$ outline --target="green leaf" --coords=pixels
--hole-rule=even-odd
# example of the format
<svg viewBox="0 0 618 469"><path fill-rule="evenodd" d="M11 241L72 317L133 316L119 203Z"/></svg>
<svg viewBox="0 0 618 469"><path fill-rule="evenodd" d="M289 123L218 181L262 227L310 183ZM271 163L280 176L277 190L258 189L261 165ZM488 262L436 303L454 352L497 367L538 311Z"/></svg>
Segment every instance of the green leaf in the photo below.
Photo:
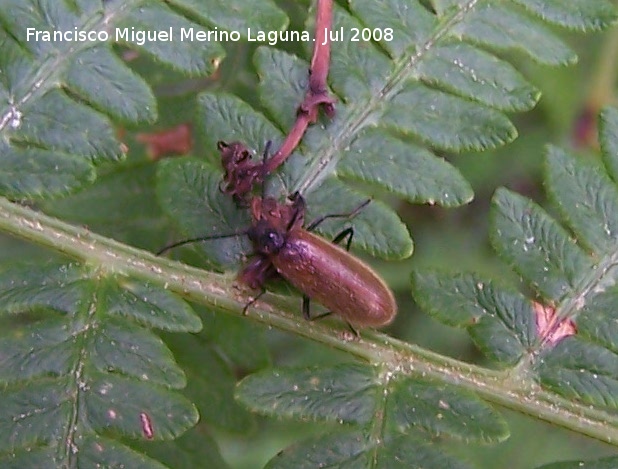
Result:
<svg viewBox="0 0 618 469"><path fill-rule="evenodd" d="M586 301L579 314L577 322L578 330L578 334L584 338L597 343L607 348L615 353L618 353L618 287L613 286L599 288L593 297Z"/></svg>
<svg viewBox="0 0 618 469"><path fill-rule="evenodd" d="M22 451L14 452L1 458L0 459L0 464L4 467L10 469L20 469L24 467L45 467L53 458L55 454L54 449L49 447L45 448L41 448L33 451Z"/></svg>
<svg viewBox="0 0 618 469"><path fill-rule="evenodd" d="M540 293L549 300L559 300L567 295L573 295L584 272L592 269L592 262L584 252L559 224L548 216L539 206L522 197L503 189L499 189L493 199L491 239L495 249L506 261Z"/></svg>
<svg viewBox="0 0 618 469"><path fill-rule="evenodd" d="M16 388L4 388L0 393L3 404L0 408L0 436L0 451L7 452L18 448L31 447L36 443L41 444L49 444L63 440L63 435L71 416L71 403L68 397L72 391L68 378L57 380L48 380L25 384ZM15 416L21 417L15 420ZM31 411L37 409L36 413Z"/></svg>
<svg viewBox="0 0 618 469"><path fill-rule="evenodd" d="M153 430L152 435L147 439L172 439L178 436L197 422L198 416L196 409L188 400L177 394L170 393L167 389L148 383L131 380L110 374L106 376L93 375L93 379L90 385L90 390L85 395L84 410L94 431L100 432L115 431L136 439L145 437L144 419L148 419ZM138 403L132 396L141 396Z"/></svg>
<svg viewBox="0 0 618 469"><path fill-rule="evenodd" d="M515 9L499 4L484 3L470 11L463 21L455 26L452 33L454 37L458 37L501 50L515 50L525 53L534 60L547 65L563 65L574 63L577 58L574 52L539 22L533 20Z"/></svg>
<svg viewBox="0 0 618 469"><path fill-rule="evenodd" d="M16 330L11 335L0 338L0 350L4 351L0 364L0 381L7 382L17 379L28 379L33 376L48 374L58 376L69 373L72 360L71 354L73 349L72 338L74 331L68 329L65 320L49 319L39 323ZM23 338L36 339L38 347L33 351L29 340Z"/></svg>
<svg viewBox="0 0 618 469"><path fill-rule="evenodd" d="M546 160L546 188L576 238L572 238L559 222L530 200L500 188L493 199L491 236L494 247L539 295L532 300L470 274L451 275L417 271L413 276L413 290L419 304L444 323L467 328L480 349L489 357L513 366L509 373L531 386L537 385L573 402L614 410L618 407L618 329L616 325L618 294L616 271L618 192L615 181L608 174L612 169L612 155L608 153L618 147L618 118L614 109L606 109L602 115L602 152L607 168L553 147L549 149Z"/></svg>
<svg viewBox="0 0 618 469"><path fill-rule="evenodd" d="M387 56L376 47L359 47L359 42L352 41L353 37L345 37L338 39L337 47L331 47L331 59L328 80L337 94L346 98L347 102L356 103L365 102L380 92L391 71L392 65ZM333 29L341 28L345 34L351 34L353 28L362 29L362 23L340 8L335 5L333 19Z"/></svg>
<svg viewBox="0 0 618 469"><path fill-rule="evenodd" d="M539 371L541 383L555 392L561 395L579 400L585 403L614 408L618 408L618 401L616 397L618 393L618 354L605 348L577 338L570 337L562 341L552 350L543 357L542 364Z"/></svg>
<svg viewBox="0 0 618 469"><path fill-rule="evenodd" d="M552 463L537 467L537 469L610 469L614 468L618 463L618 457L606 457L598 460L582 461L572 461Z"/></svg>
<svg viewBox="0 0 618 469"><path fill-rule="evenodd" d="M81 97L103 112L108 112L118 119L130 122L153 121L156 117L156 101L145 81L129 71L122 62L109 49L102 47L94 47L83 51L75 57L75 61L68 67L66 79L68 86ZM127 95L132 97L131 101L126 99Z"/></svg>
<svg viewBox="0 0 618 469"><path fill-rule="evenodd" d="M112 130L102 115L83 105L79 105L73 102L63 93L59 91L50 91L35 102L28 112L24 114L18 127L10 135L10 139L34 146L45 146L49 149L71 154L80 154L95 162L99 159L113 160L120 156L120 150Z"/></svg>
<svg viewBox="0 0 618 469"><path fill-rule="evenodd" d="M307 63L295 56L276 49L265 47L259 47L252 59L259 75L268 75L270 79L259 81L258 90L260 100L269 111L277 124L286 129L291 128L296 116L296 108L300 103L306 91L308 80Z"/></svg>
<svg viewBox="0 0 618 469"><path fill-rule="evenodd" d="M369 441L359 432L349 432L332 434L310 440L293 446L281 452L267 464L266 469L281 469L293 467L301 469L308 469L318 467L367 468L384 469L396 467L402 467L415 469L430 468L459 469L469 469L469 466L424 443L409 438L403 437L381 443Z"/></svg>
<svg viewBox="0 0 618 469"><path fill-rule="evenodd" d="M124 464L137 469L165 469L165 467L154 460L140 454L125 446L108 439L99 437L92 438L86 437L82 441L79 453L75 454L75 466L80 467L113 467ZM55 448L46 447L25 451L13 452L0 459L0 463L4 468L18 469L26 467L32 468L39 467L48 467L50 461L56 461L57 455Z"/></svg>
<svg viewBox="0 0 618 469"><path fill-rule="evenodd" d="M185 375L164 343L150 331L129 320L133 318L140 322L171 330L199 330L200 322L183 302L149 284L106 276L77 264L60 265L52 264L48 266L27 266L0 273L0 310L23 315L22 323L4 331L0 338L0 379L5 385L0 397L4 404L0 409L2 451L30 450L43 445L54 446L57 465L69 465L76 451L84 461L109 462L144 467L151 461L120 444L100 439L98 432L139 439L173 439L196 423L198 416L193 405L173 389L185 386ZM68 437L73 442L70 448L64 443ZM49 309L58 312L50 316Z"/></svg>
<svg viewBox="0 0 618 469"><path fill-rule="evenodd" d="M214 345L193 337L182 337L175 335L166 337L166 341L179 359L180 364L187 374L188 384L185 394L194 402L199 411L201 420L211 426L238 434L248 434L255 426L252 416L234 400L234 388L237 380L229 366L217 353Z"/></svg>
<svg viewBox="0 0 618 469"><path fill-rule="evenodd" d="M191 11L208 22L216 24L229 31L238 31L244 38L250 27L255 38L257 30L269 31L282 30L288 25L288 20L284 12L277 7L276 3L270 0L256 0L249 3L243 0L233 0L229 1L217 0L212 0L205 2L198 0L175 0L170 3Z"/></svg>
<svg viewBox="0 0 618 469"><path fill-rule="evenodd" d="M159 60L187 73L200 74L214 72L223 57L223 48L214 40L205 42L180 40L181 28L208 31L160 2L151 1L126 5L112 2L81 1L77 3L0 0L0 68L4 77L0 86L0 168L0 193L15 198L48 198L72 192L95 179L93 163L118 160L125 155L107 116L129 123L154 121L157 115L155 100L145 81L130 71L111 49L112 43L126 43L140 48ZM171 27L175 33L173 40L151 40L134 34L138 30L154 32L166 30ZM75 36L78 32L95 35L87 40Z"/></svg>
<svg viewBox="0 0 618 469"><path fill-rule="evenodd" d="M607 107L601 112L599 120L599 140L602 150L602 155L604 163L610 176L614 181L618 181L618 109L611 107Z"/></svg>
<svg viewBox="0 0 618 469"><path fill-rule="evenodd" d="M354 141L339 165L338 173L342 178L363 181L377 186L415 203L436 203L443 206L459 206L472 200L473 194L471 187L454 167L425 149L405 142L393 136L387 135L374 129L369 130Z"/></svg>
<svg viewBox="0 0 618 469"><path fill-rule="evenodd" d="M531 303L523 295L500 287L473 274L463 274L451 275L425 271L415 271L412 276L412 280L414 297L421 307L443 323L454 326L467 328L477 346L488 356L498 362L509 365L514 365L526 355L537 339L535 318Z"/></svg>
<svg viewBox="0 0 618 469"><path fill-rule="evenodd" d="M201 329L201 322L190 307L176 296L163 290L159 286L128 280L120 280L118 284L110 283L104 291L106 305L108 314L132 318L138 322L147 326L169 331L177 331L196 332Z"/></svg>
<svg viewBox="0 0 618 469"><path fill-rule="evenodd" d="M238 235L199 243L200 247L218 267L238 267L243 254L251 253L248 242L243 233L249 226L248 213L237 210L233 201L219 190L222 175L206 163L192 159L166 160L159 166L157 194L163 210L170 218L178 223L184 237L189 239L198 237L239 234Z"/></svg>
<svg viewBox="0 0 618 469"><path fill-rule="evenodd" d="M209 469L228 469L229 467L224 461L220 454L215 441L199 426L187 432L177 439L172 442L152 442L139 444L138 447L152 457L168 465L165 467L178 468L201 467L206 460Z"/></svg>
<svg viewBox="0 0 618 469"><path fill-rule="evenodd" d="M374 372L366 366L354 365L342 365L327 369L321 368L311 369L269 370L249 376L240 382L235 396L253 410L272 415L310 419L358 423L362 424L370 421L379 392Z"/></svg>
<svg viewBox="0 0 618 469"><path fill-rule="evenodd" d="M267 141L271 140L275 143L282 138L281 132L263 115L259 113L238 98L227 94L219 94L203 93L198 99L198 120L202 131L200 135L204 138L204 145L208 148L215 150L217 141L222 140L227 142L236 141L241 141L250 148L261 151Z"/></svg>
<svg viewBox="0 0 618 469"><path fill-rule="evenodd" d="M367 465L367 451L372 449L360 432L349 432L330 434L297 444L281 452L266 465L266 469L283 469L293 467L301 469L308 469L322 466L341 467L362 467Z"/></svg>
<svg viewBox="0 0 618 469"><path fill-rule="evenodd" d="M402 9L402 4L396 0L375 1L369 0L351 0L350 5L353 12L365 23L381 29L392 28L393 32L392 40L380 39L380 45L390 52L392 57L398 57L403 55L409 47L425 42L431 35L437 24L436 18L419 2L408 2Z"/></svg>
<svg viewBox="0 0 618 469"><path fill-rule="evenodd" d="M440 386L417 376L397 376L394 372L357 364L343 364L328 368L266 370L247 377L238 384L236 397L253 410L270 415L343 423L361 426L367 430L367 434L353 433L353 438L344 433L317 440L324 446L322 454L313 454L318 445L311 441L291 448L272 461L268 467L288 467L303 454L315 466L327 466L331 464L353 464L363 466L377 454L378 460L391 461L404 449L398 445L403 441L401 434L412 434L404 441L414 446L415 434L427 434L437 437L448 437L472 441L495 442L508 438L508 428L499 415L475 396L449 385ZM449 457L430 444L416 443L423 449L417 453L404 451L403 459L417 464L426 457L443 458L458 467Z"/></svg>
<svg viewBox="0 0 618 469"><path fill-rule="evenodd" d="M618 189L606 174L603 169L588 163L581 158L552 147L547 158L547 170L548 192L561 210L561 214L578 237L589 249L599 256L609 254L615 250L618 240L618 220L615 216L618 211Z"/></svg>
<svg viewBox="0 0 618 469"><path fill-rule="evenodd" d="M163 62L179 70L189 74L213 73L224 55L223 50L216 40L203 41L194 38L199 34L208 37L209 29L201 26L189 19L181 16L162 3L151 2L131 9L122 15L117 27L122 32L122 36L116 35L117 41L143 50ZM169 29L172 33L167 40L145 40L139 36L131 35L133 28L138 31L157 31ZM188 35L189 31L196 36Z"/></svg>
<svg viewBox="0 0 618 469"><path fill-rule="evenodd" d="M492 55L464 43L458 44L446 44L436 49L433 55L428 56L420 65L419 72L423 81L431 85L436 86L463 97L478 101L488 106L505 111L524 111L533 107L537 102L540 96L540 92L532 86L509 64Z"/></svg>
<svg viewBox="0 0 618 469"><path fill-rule="evenodd" d="M14 267L10 270L3 271L0 275L0 305L4 313L21 313L24 309L44 308L67 313L83 306L90 293L89 287L83 267L77 264L68 264L56 265L52 264L35 269L31 266Z"/></svg>
<svg viewBox="0 0 618 469"><path fill-rule="evenodd" d="M490 443L504 440L510 435L506 423L499 414L475 396L462 391L454 386L442 385L414 377L400 379L395 381L390 391L386 410L391 420L388 424L394 426L400 433L408 433L411 428L421 429L435 436Z"/></svg>
<svg viewBox="0 0 618 469"><path fill-rule="evenodd" d="M505 116L484 106L423 86L411 84L394 97L394 102L384 111L383 124L398 131L411 134L428 144L438 148L453 151L478 150L500 146L513 140L517 135L517 131ZM409 112L410 108L416 108L414 113Z"/></svg>
<svg viewBox="0 0 618 469"><path fill-rule="evenodd" d="M125 446L106 438L96 437L85 437L83 440L83 446L77 456L76 465L80 467L112 467L120 465L125 465L139 469L143 468L164 469L165 466Z"/></svg>
<svg viewBox="0 0 618 469"><path fill-rule="evenodd" d="M353 246L358 247L368 252L372 255L388 259L401 259L409 257L413 250L413 245L406 227L391 210L378 201L373 201L351 219L342 218L327 220L315 229L325 236L332 239L346 227L352 226L354 230ZM330 214L347 214L366 202L367 198L356 192L350 190L338 180L333 178L323 183L321 191L312 193L306 200L308 208L306 218L309 223L318 217ZM386 234L379 228L385 226L390 226L390 231Z"/></svg>
<svg viewBox="0 0 618 469"><path fill-rule="evenodd" d="M0 191L8 197L13 198L29 197L28 198L51 197L69 193L94 180L96 176L94 168L89 162L72 155L38 149L28 149L12 148L0 142L1 163L0 168Z"/></svg>
<svg viewBox="0 0 618 469"><path fill-rule="evenodd" d="M93 340L91 356L92 364L96 369L102 372L114 372L136 377L173 388L182 388L186 386L186 379L184 373L175 362L172 354L160 338L143 328L120 322L110 321L104 325Z"/></svg>
<svg viewBox="0 0 618 469"><path fill-rule="evenodd" d="M568 2L564 2L559 0L515 0L518 3L545 20L558 25L574 29L585 30L601 29L607 26L616 20L616 12L613 6L609 1L603 0L588 1L586 0L573 0Z"/></svg>
<svg viewBox="0 0 618 469"><path fill-rule="evenodd" d="M44 203L42 208L46 213L73 223L88 226L91 230L127 244L157 252L170 241L171 226L166 221L156 199L155 187L156 166L148 163L126 166L124 165L113 171L98 178L94 184L68 197Z"/></svg>

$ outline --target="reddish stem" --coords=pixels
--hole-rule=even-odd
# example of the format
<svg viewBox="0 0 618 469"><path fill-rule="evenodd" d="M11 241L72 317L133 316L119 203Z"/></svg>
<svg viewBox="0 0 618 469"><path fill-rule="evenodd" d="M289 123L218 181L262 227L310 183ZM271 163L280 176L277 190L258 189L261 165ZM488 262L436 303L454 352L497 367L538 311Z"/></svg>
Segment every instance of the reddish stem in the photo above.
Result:
<svg viewBox="0 0 618 469"><path fill-rule="evenodd" d="M330 45L328 32L332 27L332 0L318 0L316 18L315 45L310 68L309 87L310 93L325 93L327 88L326 82L328 74L330 59Z"/></svg>
<svg viewBox="0 0 618 469"><path fill-rule="evenodd" d="M309 125L317 121L320 106L324 109L327 116L333 117L335 110L334 105L335 99L330 96L327 90L327 79L330 61L330 44L328 32L332 27L333 5L332 0L318 0L316 16L315 35L315 44L309 72L309 86L303 101L298 108L296 121L281 146L266 163L266 173L272 172L287 159L301 141Z"/></svg>
<svg viewBox="0 0 618 469"><path fill-rule="evenodd" d="M333 6L332 0L318 0L316 16L315 43L309 73L309 80L308 89L303 100L298 109L296 121L282 143L279 149L264 163L255 163L245 160L234 163L234 159L226 158L226 153L222 152L225 173L223 189L225 193L233 195L236 200L243 200L247 194L251 191L254 184L263 182L264 177L279 167L297 147L302 139L309 125L317 121L321 107L328 117L333 117L335 112L335 100L328 92L327 86L330 58L330 49L329 32L332 26ZM236 141L235 144L243 145Z"/></svg>

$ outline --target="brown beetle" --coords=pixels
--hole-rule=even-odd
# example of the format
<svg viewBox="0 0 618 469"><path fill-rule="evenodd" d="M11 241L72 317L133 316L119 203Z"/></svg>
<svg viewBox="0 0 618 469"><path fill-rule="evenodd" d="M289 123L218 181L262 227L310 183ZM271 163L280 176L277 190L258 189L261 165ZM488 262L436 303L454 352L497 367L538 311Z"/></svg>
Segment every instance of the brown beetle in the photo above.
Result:
<svg viewBox="0 0 618 469"><path fill-rule="evenodd" d="M292 205L279 204L274 198L253 198L251 204L253 224L247 233L254 246L256 256L240 273L239 280L253 288L262 287L265 276L270 275L270 265L274 266L276 272L305 294L302 311L306 319L310 319L308 298L314 299L334 313L340 316L353 326L366 327L377 327L389 324L395 318L397 307L392 292L371 268L342 248L308 231L327 218L352 216L369 202L364 203L350 214L325 216L311 223L307 229L303 228L305 205L302 197L297 192L292 198ZM347 229L337 236L335 243L348 236L348 248L351 241L352 229Z"/></svg>
<svg viewBox="0 0 618 469"><path fill-rule="evenodd" d="M370 201L365 202L351 213L324 216L311 223L307 228L303 228L305 208L304 199L297 193L291 197L291 204L283 204L270 197L254 197L251 202L252 226L244 232L231 234L190 239L169 246L162 251L187 243L246 234L253 243L255 257L239 272L238 281L252 288L262 288L267 280L280 275L303 293L303 316L310 321L309 300L314 299L327 308L329 312L340 316L353 327L379 327L389 324L396 315L397 307L393 294L380 277L367 265L336 244L347 237L348 249L354 232L349 228L338 235L332 243L310 232L327 218L352 217Z"/></svg>

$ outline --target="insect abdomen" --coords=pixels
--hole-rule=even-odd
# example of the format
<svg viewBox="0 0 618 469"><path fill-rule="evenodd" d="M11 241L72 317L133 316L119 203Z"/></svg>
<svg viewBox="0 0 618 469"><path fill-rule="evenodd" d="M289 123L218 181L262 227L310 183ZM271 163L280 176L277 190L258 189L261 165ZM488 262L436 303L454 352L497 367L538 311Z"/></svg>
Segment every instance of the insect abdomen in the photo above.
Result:
<svg viewBox="0 0 618 469"><path fill-rule="evenodd" d="M271 259L278 272L297 288L311 298L342 317L350 323L362 327L379 327L390 323L396 315L397 306L391 291L374 271L364 263L343 249L303 229L297 229L289 231L285 246Z"/></svg>

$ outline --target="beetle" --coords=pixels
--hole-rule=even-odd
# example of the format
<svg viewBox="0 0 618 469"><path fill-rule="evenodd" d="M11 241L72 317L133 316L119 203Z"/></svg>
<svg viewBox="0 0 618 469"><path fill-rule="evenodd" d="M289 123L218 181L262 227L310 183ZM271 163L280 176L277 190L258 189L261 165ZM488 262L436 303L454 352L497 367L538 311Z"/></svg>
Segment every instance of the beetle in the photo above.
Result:
<svg viewBox="0 0 618 469"><path fill-rule="evenodd" d="M396 315L397 307L393 294L380 277L366 264L336 244L348 236L348 249L354 232L349 228L338 235L332 243L310 231L327 218L352 216L366 205L369 200L349 214L329 215L320 218L304 228L305 201L298 192L291 197L292 204L281 204L274 198L253 198L251 202L252 226L246 233L253 244L256 256L240 273L239 280L253 288L262 287L266 276L270 275L270 265L280 275L303 293L303 316L310 321L309 299L314 299L333 313L340 316L353 326L364 327L379 327L389 324Z"/></svg>
<svg viewBox="0 0 618 469"><path fill-rule="evenodd" d="M321 217L304 228L305 202L300 193L295 193L288 203L281 203L271 197L252 197L250 204L252 226L245 231L231 234L189 239L169 246L159 253L184 244L246 234L253 244L254 256L238 275L238 281L254 289L262 289L261 293L245 307L244 311L264 293L264 285L266 281L278 276L282 277L303 293L303 315L307 320L318 319L310 316L309 299L315 300L327 308L329 312L340 316L356 331L354 327L380 327L389 324L396 317L397 305L392 292L378 275L366 264L336 244L346 238L348 250L352 239L353 230L349 228L341 232L332 243L310 231L329 218L352 217L371 201L366 201L349 214L332 214Z"/></svg>

